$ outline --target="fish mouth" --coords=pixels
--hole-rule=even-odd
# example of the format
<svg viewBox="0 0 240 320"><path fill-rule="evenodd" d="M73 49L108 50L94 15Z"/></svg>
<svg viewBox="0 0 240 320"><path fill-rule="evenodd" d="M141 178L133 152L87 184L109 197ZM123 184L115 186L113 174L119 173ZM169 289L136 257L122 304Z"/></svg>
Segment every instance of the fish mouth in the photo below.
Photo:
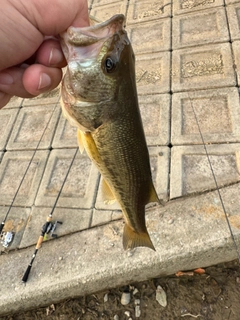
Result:
<svg viewBox="0 0 240 320"><path fill-rule="evenodd" d="M96 24L86 27L79 28L73 27L69 27L66 32L65 32L60 35L62 48L66 59L68 63L76 60L79 62L86 60L86 58L89 60L96 58L98 55L104 42L115 34L119 32L124 30L124 26L125 18L123 14L117 14L112 17L108 20L104 22ZM91 20L92 24L96 21Z"/></svg>

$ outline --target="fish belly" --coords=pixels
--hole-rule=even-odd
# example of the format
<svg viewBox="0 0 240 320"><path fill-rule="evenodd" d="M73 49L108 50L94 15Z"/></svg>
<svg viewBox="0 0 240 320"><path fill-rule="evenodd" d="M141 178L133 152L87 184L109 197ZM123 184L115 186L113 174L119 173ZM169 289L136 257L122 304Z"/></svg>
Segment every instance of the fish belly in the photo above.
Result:
<svg viewBox="0 0 240 320"><path fill-rule="evenodd" d="M121 207L126 224L124 229L123 240L124 249L131 249L138 246L146 246L155 249L148 234L145 223L145 205L150 202L159 202L155 189L152 182L149 160L149 156L144 135L140 132L131 131L125 120L109 124L103 125L93 132L84 133L79 130L78 135L79 145L84 147L90 158L95 164L102 175L105 186L105 191L107 186L109 193L117 200Z"/></svg>

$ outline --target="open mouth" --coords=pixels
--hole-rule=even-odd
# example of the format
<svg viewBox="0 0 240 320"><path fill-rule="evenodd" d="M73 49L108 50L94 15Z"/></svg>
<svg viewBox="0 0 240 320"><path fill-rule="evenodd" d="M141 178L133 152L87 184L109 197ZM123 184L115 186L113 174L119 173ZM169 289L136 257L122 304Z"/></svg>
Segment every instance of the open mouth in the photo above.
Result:
<svg viewBox="0 0 240 320"><path fill-rule="evenodd" d="M100 23L87 27L79 28L71 27L64 33L60 34L62 41L62 46L65 57L68 62L77 60L79 61L87 59L92 59L97 56L101 48L104 41L123 29L124 27L124 15L119 14L114 16L108 20L104 22Z"/></svg>

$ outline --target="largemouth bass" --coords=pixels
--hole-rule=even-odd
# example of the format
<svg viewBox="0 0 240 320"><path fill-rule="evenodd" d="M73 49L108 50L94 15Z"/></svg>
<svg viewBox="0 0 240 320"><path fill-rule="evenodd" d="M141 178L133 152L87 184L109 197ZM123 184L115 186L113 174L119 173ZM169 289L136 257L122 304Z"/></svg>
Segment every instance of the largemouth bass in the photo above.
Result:
<svg viewBox="0 0 240 320"><path fill-rule="evenodd" d="M135 57L131 45L124 27L124 15L118 14L105 22L82 28L71 27L61 35L62 41L62 46L68 65L66 73L62 82L62 107L63 113L70 122L78 128L78 140L80 151L85 150L102 175L103 179L103 192L107 201L116 199L121 207L125 222L123 237L123 249L130 249L140 246L145 246L155 250L147 230L145 222L145 205L151 202L159 202L152 180L148 151L138 104L135 76Z"/></svg>

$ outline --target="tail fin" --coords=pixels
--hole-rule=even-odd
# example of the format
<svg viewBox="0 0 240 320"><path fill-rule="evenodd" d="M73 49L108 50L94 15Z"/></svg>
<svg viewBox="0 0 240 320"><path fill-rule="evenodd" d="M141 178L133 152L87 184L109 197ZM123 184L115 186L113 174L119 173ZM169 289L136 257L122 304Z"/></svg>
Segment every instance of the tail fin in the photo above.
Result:
<svg viewBox="0 0 240 320"><path fill-rule="evenodd" d="M124 227L123 238L123 246L125 250L130 249L132 249L136 247L141 247L141 246L150 248L154 250L155 252L155 248L154 247L147 231L145 232L138 233L136 232L126 223Z"/></svg>

